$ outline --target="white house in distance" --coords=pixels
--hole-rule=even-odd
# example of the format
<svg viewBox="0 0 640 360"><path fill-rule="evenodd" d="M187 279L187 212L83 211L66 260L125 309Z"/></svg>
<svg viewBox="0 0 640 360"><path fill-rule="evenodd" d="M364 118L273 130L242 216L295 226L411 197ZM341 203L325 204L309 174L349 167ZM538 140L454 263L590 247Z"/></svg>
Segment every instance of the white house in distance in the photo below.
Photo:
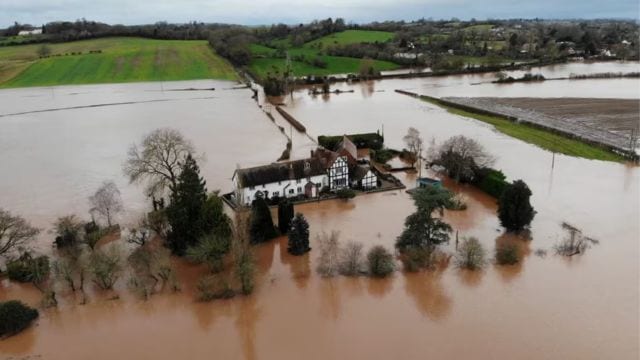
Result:
<svg viewBox="0 0 640 360"><path fill-rule="evenodd" d="M236 170L232 178L235 190L236 202L241 204L250 205L252 201L259 197L265 198L296 197L317 198L322 190L336 191L343 188L356 188L364 190L371 190L377 187L378 181L377 177L369 166L358 164L356 147L346 136L334 152L320 147L311 151L311 156L306 159L290 161L255 167Z"/></svg>
<svg viewBox="0 0 640 360"><path fill-rule="evenodd" d="M28 30L22 30L18 32L18 36L22 36L37 35L42 34L42 28L34 28L36 29Z"/></svg>

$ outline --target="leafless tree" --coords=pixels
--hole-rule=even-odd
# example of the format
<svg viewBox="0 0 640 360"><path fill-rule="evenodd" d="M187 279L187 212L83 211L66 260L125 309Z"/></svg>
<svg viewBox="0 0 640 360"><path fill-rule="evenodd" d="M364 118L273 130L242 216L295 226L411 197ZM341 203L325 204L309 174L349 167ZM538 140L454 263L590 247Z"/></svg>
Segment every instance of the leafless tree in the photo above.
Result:
<svg viewBox="0 0 640 360"><path fill-rule="evenodd" d="M128 282L129 288L145 299L149 298L157 289L157 285L160 284L160 290L164 289L168 283L173 290L178 289L176 276L170 261L170 253L168 249L160 246L153 246L149 245L140 247L134 250L129 257L128 261L133 271L133 275Z"/></svg>
<svg viewBox="0 0 640 360"><path fill-rule="evenodd" d="M136 221L137 222L129 227L128 235L126 237L126 241L130 243L135 245L144 246L151 237L151 233L153 230L149 220L150 214L144 214Z"/></svg>
<svg viewBox="0 0 640 360"><path fill-rule="evenodd" d="M86 260L83 252L81 248L77 246L73 246L61 252L61 257L53 263L53 271L57 279L61 282L66 283L70 290L74 292L77 290L84 292L84 283L86 268Z"/></svg>
<svg viewBox="0 0 640 360"><path fill-rule="evenodd" d="M319 262L317 268L318 273L322 276L327 277L331 277L337 275L340 268L340 261L339 257L340 253L339 234L337 231L332 231L330 235L324 233L318 237L318 241L320 250Z"/></svg>
<svg viewBox="0 0 640 360"><path fill-rule="evenodd" d="M92 209L107 220L108 227L111 228L112 224L112 218L119 213L123 211L123 207L119 189L113 181L105 181L97 191L89 199Z"/></svg>
<svg viewBox="0 0 640 360"><path fill-rule="evenodd" d="M421 158L423 146L423 141L418 130L410 126L407 133L403 138L404 141L408 149L412 156L412 166L415 167L415 163Z"/></svg>
<svg viewBox="0 0 640 360"><path fill-rule="evenodd" d="M149 186L148 190L149 194L160 193L167 187L173 192L177 184L177 180L180 170L180 164L187 155L194 152L194 147L179 131L168 128L164 128L155 130L143 138L141 146L134 144L129 149L127 159L123 166L123 171L128 177L131 183L144 181L146 180Z"/></svg>
<svg viewBox="0 0 640 360"><path fill-rule="evenodd" d="M485 151L483 146L475 140L461 135L448 138L438 149L434 162L439 165L445 167L450 177L458 181L467 181L472 179L475 175L475 171L481 168L490 166L495 162L495 158Z"/></svg>
<svg viewBox="0 0 640 360"><path fill-rule="evenodd" d="M89 266L89 270L93 278L93 282L102 290L111 290L118 279L123 269L122 266L122 255L120 249L114 246L109 249L100 249L95 251L90 255Z"/></svg>
<svg viewBox="0 0 640 360"><path fill-rule="evenodd" d="M340 272L344 275L351 276L355 276L361 274L364 270L364 257L363 244L358 242L350 241L345 246L341 251L340 268Z"/></svg>
<svg viewBox="0 0 640 360"><path fill-rule="evenodd" d="M24 246L38 234L40 230L30 225L26 220L19 216L14 216L9 212L1 208L0 209L0 256L4 256L8 255L13 251L18 249Z"/></svg>
<svg viewBox="0 0 640 360"><path fill-rule="evenodd" d="M555 246L556 254L570 257L575 255L582 254L592 245L599 244L598 240L583 235L581 230L563 221L562 226L568 233L568 236L560 243Z"/></svg>

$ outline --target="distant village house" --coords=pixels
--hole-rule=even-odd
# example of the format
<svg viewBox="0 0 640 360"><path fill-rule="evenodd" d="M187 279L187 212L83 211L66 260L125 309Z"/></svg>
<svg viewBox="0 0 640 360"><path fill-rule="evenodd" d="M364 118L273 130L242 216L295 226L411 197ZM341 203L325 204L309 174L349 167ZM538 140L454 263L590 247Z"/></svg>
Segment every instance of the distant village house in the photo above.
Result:
<svg viewBox="0 0 640 360"><path fill-rule="evenodd" d="M18 32L18 36L22 36L37 35L42 34L42 28L34 28L36 29L28 30L22 30Z"/></svg>

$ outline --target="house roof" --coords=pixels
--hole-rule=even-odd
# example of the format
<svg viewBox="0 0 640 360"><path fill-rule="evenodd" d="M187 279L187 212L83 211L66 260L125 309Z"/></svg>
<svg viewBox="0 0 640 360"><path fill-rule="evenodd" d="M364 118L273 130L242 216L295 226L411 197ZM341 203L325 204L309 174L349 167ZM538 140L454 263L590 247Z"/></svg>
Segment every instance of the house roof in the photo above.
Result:
<svg viewBox="0 0 640 360"><path fill-rule="evenodd" d="M317 149L311 152L311 158L319 161L321 165L325 170L330 168L333 164L340 156L340 154L326 149L319 146Z"/></svg>
<svg viewBox="0 0 640 360"><path fill-rule="evenodd" d="M367 174L370 170L369 166L358 165L357 167L356 165L352 171L352 179L356 181L359 181L363 179Z"/></svg>
<svg viewBox="0 0 640 360"><path fill-rule="evenodd" d="M255 167L236 170L234 176L238 176L238 182L240 187L249 187L271 183L282 181L294 180L312 176L322 175L326 173L325 168L319 158L311 158L309 159L298 160Z"/></svg>
<svg viewBox="0 0 640 360"><path fill-rule="evenodd" d="M345 152L353 157L353 159L357 159L357 148L355 144L345 135L337 146L335 150L336 152L340 153Z"/></svg>

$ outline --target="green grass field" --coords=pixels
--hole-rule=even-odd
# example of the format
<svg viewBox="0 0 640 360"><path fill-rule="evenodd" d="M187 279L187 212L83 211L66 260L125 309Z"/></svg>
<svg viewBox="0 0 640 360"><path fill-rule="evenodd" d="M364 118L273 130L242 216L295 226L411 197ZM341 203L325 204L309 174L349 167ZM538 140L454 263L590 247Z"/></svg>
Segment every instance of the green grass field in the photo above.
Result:
<svg viewBox="0 0 640 360"><path fill-rule="evenodd" d="M531 126L524 124L519 124L502 118L474 113L447 106L435 101L425 99L425 101L432 103L445 109L451 113L485 122L491 124L499 131L510 136L550 151L576 157L598 160L620 162L626 161L623 157L607 150L590 144Z"/></svg>
<svg viewBox="0 0 640 360"><path fill-rule="evenodd" d="M106 83L143 81L211 79L236 80L237 76L231 64L213 52L206 41L188 41L156 40L137 38L106 38L48 45L55 56L44 59L38 59L37 50L41 45L10 46L0 48L0 87L51 86L49 85ZM88 52L97 50L102 52L95 55ZM83 54L77 55L70 55L74 52Z"/></svg>
<svg viewBox="0 0 640 360"><path fill-rule="evenodd" d="M309 42L300 47L295 48L291 47L289 39L284 39L273 41L269 45L286 47L290 57L303 56L308 60L312 60L317 57L323 60L327 64L326 68L317 67L303 61L291 61L295 76L318 75L322 76L334 74L357 73L360 67L361 59L354 58L320 55L321 49L333 45L342 45L369 42L383 42L391 40L395 34L390 32L357 30L348 30L343 32L332 34ZM249 66L250 71L257 77L263 77L276 69L281 72L285 69L286 59L275 57L276 49L257 44L250 44L250 48L253 58ZM398 69L399 65L391 62L374 60L374 67L380 71Z"/></svg>
<svg viewBox="0 0 640 360"><path fill-rule="evenodd" d="M394 38L394 33L390 32L380 31L356 30L347 30L342 32L336 33L305 43L304 47L314 47L321 43L322 46L341 45L345 45L358 43L386 42Z"/></svg>

